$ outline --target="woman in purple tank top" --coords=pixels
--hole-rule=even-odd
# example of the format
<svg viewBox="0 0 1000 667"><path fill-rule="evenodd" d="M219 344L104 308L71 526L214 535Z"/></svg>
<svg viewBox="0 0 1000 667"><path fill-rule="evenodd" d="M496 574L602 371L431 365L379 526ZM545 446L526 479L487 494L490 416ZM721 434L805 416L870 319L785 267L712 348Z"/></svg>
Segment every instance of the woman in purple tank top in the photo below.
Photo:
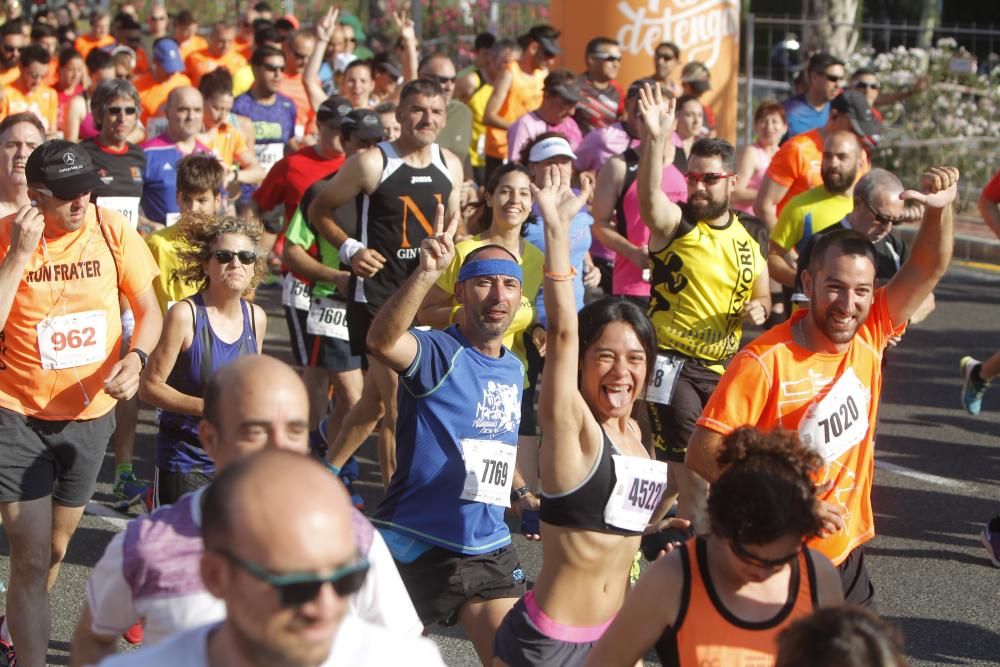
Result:
<svg viewBox="0 0 1000 667"><path fill-rule="evenodd" d="M197 214L184 214L178 222L177 252L181 262L175 271L180 279L199 286L198 294L173 305L164 317L164 330L141 379L140 398L159 409L154 497L158 504L169 504L184 494L207 484L214 473L214 464L201 447L197 426L202 415L204 386L215 371L244 354L260 354L267 319L262 308L246 301L264 272L264 254L257 251L262 232L261 224L232 217L214 217Z"/></svg>

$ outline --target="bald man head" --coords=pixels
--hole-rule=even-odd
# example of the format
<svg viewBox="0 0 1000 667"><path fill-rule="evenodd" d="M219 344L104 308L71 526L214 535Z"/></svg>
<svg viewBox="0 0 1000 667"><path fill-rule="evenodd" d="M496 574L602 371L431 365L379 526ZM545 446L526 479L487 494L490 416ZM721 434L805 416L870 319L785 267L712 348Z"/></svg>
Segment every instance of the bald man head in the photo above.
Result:
<svg viewBox="0 0 1000 667"><path fill-rule="evenodd" d="M265 448L287 449L299 453L308 453L308 397L305 386L298 374L283 362L265 355L249 355L240 357L214 374L206 386L204 412L199 428L200 440L207 453L214 461L218 470L222 470L237 459Z"/></svg>
<svg viewBox="0 0 1000 667"><path fill-rule="evenodd" d="M167 99L166 108L166 115L168 123L167 131L173 142L181 142L190 140L203 130L203 99L201 93L195 88L188 86L182 86L171 91Z"/></svg>
<svg viewBox="0 0 1000 667"><path fill-rule="evenodd" d="M348 600L365 579L366 563L357 553L352 526L352 509L345 489L319 462L290 452L267 450L239 459L222 472L205 493L202 528L205 550L201 565L202 578L208 591L226 602L227 619L209 640L208 655L239 655L247 664L318 665L328 657L335 632L347 610ZM275 578L295 576L295 583L282 583Z"/></svg>

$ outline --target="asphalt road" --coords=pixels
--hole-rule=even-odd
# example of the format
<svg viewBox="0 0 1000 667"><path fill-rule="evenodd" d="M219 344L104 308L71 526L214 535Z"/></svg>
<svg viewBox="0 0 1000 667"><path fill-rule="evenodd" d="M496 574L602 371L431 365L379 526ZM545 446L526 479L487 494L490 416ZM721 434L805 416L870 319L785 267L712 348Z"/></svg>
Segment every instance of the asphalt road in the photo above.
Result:
<svg viewBox="0 0 1000 667"><path fill-rule="evenodd" d="M883 394L873 496L878 536L868 547L870 573L877 588L880 612L904 632L907 652L913 666L1000 664L1000 616L997 612L1000 571L990 565L977 538L984 522L1000 510L1000 420L1000 389L987 392L983 415L973 418L960 409L958 359L966 353L983 359L998 348L997 314L1000 309L1000 270L954 265L937 291L937 309L925 323L911 330L890 357ZM110 515L103 517L88 513L71 544L64 568L52 596L53 625L49 664L68 664L69 640L83 599L86 577L114 532L123 528L125 519L100 505L109 501L113 461L109 452L92 510ZM433 631L448 665L477 665L474 651L457 629ZM137 442L136 466L140 475L151 476L153 440L150 411L143 410ZM362 465L368 481L359 486L371 508L380 495L372 446L362 450ZM282 316L269 317L271 328L264 351L288 360L289 354ZM524 568L531 579L540 566L540 547L515 538ZM7 580L9 548L5 538L0 538L0 578ZM277 291L263 290L260 302L276 313Z"/></svg>

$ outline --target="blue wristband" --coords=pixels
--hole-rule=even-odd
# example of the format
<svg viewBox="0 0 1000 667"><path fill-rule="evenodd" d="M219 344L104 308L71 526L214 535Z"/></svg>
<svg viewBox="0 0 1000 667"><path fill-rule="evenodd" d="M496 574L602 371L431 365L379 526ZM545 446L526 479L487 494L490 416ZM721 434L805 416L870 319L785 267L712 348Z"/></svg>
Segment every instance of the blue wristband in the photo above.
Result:
<svg viewBox="0 0 1000 667"><path fill-rule="evenodd" d="M327 468L336 476L340 477L339 476L341 472L341 468L334 465L328 461L326 463Z"/></svg>

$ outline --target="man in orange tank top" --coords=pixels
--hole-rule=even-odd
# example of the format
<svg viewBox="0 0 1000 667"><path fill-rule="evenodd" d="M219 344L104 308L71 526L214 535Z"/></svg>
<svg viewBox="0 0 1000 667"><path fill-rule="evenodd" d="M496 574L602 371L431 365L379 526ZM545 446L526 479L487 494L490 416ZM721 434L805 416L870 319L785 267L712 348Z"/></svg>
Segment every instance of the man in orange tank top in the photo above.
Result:
<svg viewBox="0 0 1000 667"><path fill-rule="evenodd" d="M875 536L871 496L875 429L882 378L882 354L890 338L903 332L908 321L929 296L948 266L953 246L953 202L957 193L958 169L932 166L921 176L921 191L900 191L894 203L899 210L904 200L917 200L925 205L924 217L909 258L885 287L876 288L876 250L868 238L852 230L837 230L816 243L802 285L810 303L809 310L793 314L791 319L764 334L736 355L703 412L688 446L685 464L712 484L719 476L718 456L724 436L742 425L797 431L803 443L821 453L825 464L816 476L816 493L824 510L824 531L809 543L840 568L846 601L864 606L874 604L874 591L865 569L863 545Z"/></svg>
<svg viewBox="0 0 1000 667"><path fill-rule="evenodd" d="M545 79L561 51L557 42L560 33L549 25L536 25L517 40L522 50L521 58L500 72L494 84L494 90L485 108L483 121L486 127L486 182L494 170L507 159L507 130L513 122L525 114L535 110L541 105Z"/></svg>

